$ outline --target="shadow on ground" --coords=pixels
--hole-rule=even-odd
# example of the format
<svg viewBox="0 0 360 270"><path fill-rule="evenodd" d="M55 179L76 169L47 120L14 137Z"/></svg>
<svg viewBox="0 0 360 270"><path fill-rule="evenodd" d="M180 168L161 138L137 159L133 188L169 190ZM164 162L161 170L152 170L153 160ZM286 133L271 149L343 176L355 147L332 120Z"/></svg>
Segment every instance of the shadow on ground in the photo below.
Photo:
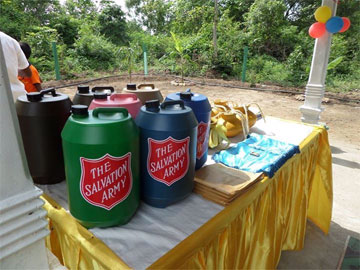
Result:
<svg viewBox="0 0 360 270"><path fill-rule="evenodd" d="M344 249L347 236L349 235L354 237L360 239L360 234L342 227L335 222L331 222L330 230L328 235L326 235L315 225L312 222L308 221L304 247L301 251L282 251L281 258L277 269L336 269L338 263L341 255Z"/></svg>

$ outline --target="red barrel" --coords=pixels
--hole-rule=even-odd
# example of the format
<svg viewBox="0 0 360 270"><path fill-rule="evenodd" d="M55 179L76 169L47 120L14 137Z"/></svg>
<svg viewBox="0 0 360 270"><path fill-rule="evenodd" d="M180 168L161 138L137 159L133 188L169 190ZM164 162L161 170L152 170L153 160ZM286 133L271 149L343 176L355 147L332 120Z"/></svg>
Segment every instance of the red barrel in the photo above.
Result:
<svg viewBox="0 0 360 270"><path fill-rule="evenodd" d="M113 94L109 97L102 94L94 94L94 99L91 103L89 109L92 110L99 107L122 107L127 109L132 117L133 118L135 119L142 105L140 100L139 100L135 94L120 94L117 93Z"/></svg>

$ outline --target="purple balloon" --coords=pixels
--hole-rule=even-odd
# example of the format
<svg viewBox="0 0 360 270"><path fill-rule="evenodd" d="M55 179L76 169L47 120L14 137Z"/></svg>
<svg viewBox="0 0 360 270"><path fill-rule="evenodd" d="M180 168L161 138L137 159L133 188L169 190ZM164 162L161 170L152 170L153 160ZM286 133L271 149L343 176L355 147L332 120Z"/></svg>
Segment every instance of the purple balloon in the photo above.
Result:
<svg viewBox="0 0 360 270"><path fill-rule="evenodd" d="M335 33L339 32L342 28L344 24L344 23L341 17L335 16L331 18L326 22L326 30L331 33Z"/></svg>

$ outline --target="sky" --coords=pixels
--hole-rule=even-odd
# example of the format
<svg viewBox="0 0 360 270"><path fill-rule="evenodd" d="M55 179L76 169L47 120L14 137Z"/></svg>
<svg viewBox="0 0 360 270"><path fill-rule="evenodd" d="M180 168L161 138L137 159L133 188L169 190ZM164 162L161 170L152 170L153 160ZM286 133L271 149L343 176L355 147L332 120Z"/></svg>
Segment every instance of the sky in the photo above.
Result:
<svg viewBox="0 0 360 270"><path fill-rule="evenodd" d="M124 11L128 10L126 9L125 0L114 0L115 3L121 6L123 11Z"/></svg>

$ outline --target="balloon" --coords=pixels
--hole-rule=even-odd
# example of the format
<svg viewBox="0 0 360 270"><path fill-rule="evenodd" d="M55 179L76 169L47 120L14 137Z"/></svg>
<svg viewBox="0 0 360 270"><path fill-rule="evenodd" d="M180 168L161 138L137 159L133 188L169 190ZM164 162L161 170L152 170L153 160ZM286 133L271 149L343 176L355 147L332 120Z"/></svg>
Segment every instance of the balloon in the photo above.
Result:
<svg viewBox="0 0 360 270"><path fill-rule="evenodd" d="M317 23L313 23L309 29L309 35L313 38L317 38L322 37L326 30L325 24L324 23L316 22Z"/></svg>
<svg viewBox="0 0 360 270"><path fill-rule="evenodd" d="M314 15L316 20L317 21L322 23L326 23L331 17L332 13L331 9L327 6L321 6L316 10Z"/></svg>
<svg viewBox="0 0 360 270"><path fill-rule="evenodd" d="M326 30L331 33L335 33L341 30L344 25L344 22L342 18L337 16L335 16L331 18L326 22Z"/></svg>
<svg viewBox="0 0 360 270"><path fill-rule="evenodd" d="M345 32L350 27L351 23L349 19L350 18L344 17L342 17L342 19L344 23L344 24L343 26L339 32Z"/></svg>

